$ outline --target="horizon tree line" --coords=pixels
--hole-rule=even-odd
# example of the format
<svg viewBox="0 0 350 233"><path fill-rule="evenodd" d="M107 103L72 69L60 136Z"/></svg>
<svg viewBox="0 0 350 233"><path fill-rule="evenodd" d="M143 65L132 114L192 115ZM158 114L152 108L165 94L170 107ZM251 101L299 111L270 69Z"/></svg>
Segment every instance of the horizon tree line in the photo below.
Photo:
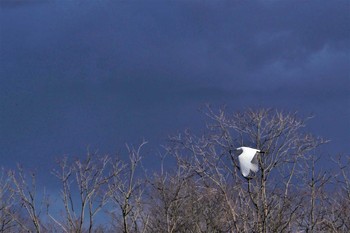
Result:
<svg viewBox="0 0 350 233"><path fill-rule="evenodd" d="M335 154L330 158L335 168L322 168L321 147L329 141L314 136L307 131L306 124L309 118L301 119L297 114L271 109L248 110L241 112L230 113L225 109L213 110L209 105L205 112L208 120L201 134L195 134L188 130L170 137L159 158L160 166L159 171L145 171L142 165L142 149L147 142L143 141L137 146L127 146L126 151L128 160L122 160L120 156L102 155L88 152L85 158L74 160L63 156L57 163L56 167L51 173L56 179L60 200L55 202L51 200L48 194L40 191L36 183L36 174L28 172L20 166L14 170L1 169L0 178L0 232L65 232L69 233L98 232L148 233L155 232L173 233L178 232L257 232L261 233L276 232L350 232L350 156ZM267 153L258 157L259 171L246 178L241 175L235 147L248 146L263 150Z"/></svg>

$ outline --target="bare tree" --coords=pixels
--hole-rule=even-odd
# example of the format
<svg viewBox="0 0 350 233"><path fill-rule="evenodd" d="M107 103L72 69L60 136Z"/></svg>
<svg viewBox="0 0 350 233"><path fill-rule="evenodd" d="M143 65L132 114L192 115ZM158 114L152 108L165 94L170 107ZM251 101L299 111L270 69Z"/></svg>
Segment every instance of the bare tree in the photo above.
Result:
<svg viewBox="0 0 350 233"><path fill-rule="evenodd" d="M13 219L24 231L31 232L35 231L39 233L44 231L45 229L40 217L44 203L45 198L45 194L41 196L37 194L36 179L36 175L33 171L29 173L30 177L29 179L21 166L18 166L17 172L11 170L8 174L11 180L11 184L10 189L14 196L16 203L20 205L21 209L18 211L24 210L24 218L17 214L13 213L11 215Z"/></svg>
<svg viewBox="0 0 350 233"><path fill-rule="evenodd" d="M149 180L150 186L149 199L151 216L150 217L150 223L147 232L227 232L229 227L226 208L223 193L211 186L204 183L202 178L198 176L191 168L191 165L179 155L176 159L176 163L172 165L173 169L166 171L162 168L160 174L156 173Z"/></svg>
<svg viewBox="0 0 350 233"><path fill-rule="evenodd" d="M184 211L186 207L188 195L188 189L189 175L187 171L178 166L173 175L171 175L171 172L165 172L162 168L160 174L155 173L152 178L147 179L149 184L150 184L148 196L149 197L150 211L152 214L150 217L150 223L148 226L147 232L178 232L182 228L187 217Z"/></svg>
<svg viewBox="0 0 350 233"><path fill-rule="evenodd" d="M50 213L49 216L64 232L83 232L86 223L88 233L89 232L93 232L95 224L94 219L96 215L108 201L107 189L108 183L115 174L108 171L107 167L112 164L109 156L100 156L96 154L91 154L89 153L84 161L77 160L70 165L67 158L62 159L59 164L60 170L55 170L53 173L59 180L62 186L61 195L65 213L64 219L52 216Z"/></svg>
<svg viewBox="0 0 350 233"><path fill-rule="evenodd" d="M222 200L220 204L225 206L222 210L225 214L225 224L222 224L222 229L235 231L239 231L238 222L239 221L238 217L237 208L234 202L233 194L240 192L234 184L233 179L237 180L236 172L232 166L232 162L225 157L225 151L217 142L217 135L213 134L209 134L198 137L192 135L188 130L183 135L179 135L170 138L171 143L167 149L170 154L174 156L178 162L180 167L196 175L194 179L200 189L207 190L212 193L216 193L220 198ZM220 212L215 214L220 217Z"/></svg>
<svg viewBox="0 0 350 233"><path fill-rule="evenodd" d="M116 164L112 167L113 173L118 175L113 176L112 182L109 183L108 188L108 194L114 206L111 212L110 212L114 223L118 223L114 227L125 233L134 232L143 232L143 230L147 224L147 217L142 216L143 206L142 199L144 191L144 181L137 177L141 174L138 174L142 157L140 153L142 148L147 142L143 141L137 148L126 146L129 160L128 162L123 162ZM118 221L118 216L120 216L121 222Z"/></svg>
<svg viewBox="0 0 350 233"><path fill-rule="evenodd" d="M170 233L185 232L257 232L261 233L274 232L350 232L350 156L340 156L335 159L336 170L324 170L320 165L324 159L318 148L328 141L307 133L306 123L309 118L301 119L297 114L269 109L253 110L249 109L243 112L229 113L225 109L213 110L209 106L205 112L208 121L202 134L195 134L188 130L170 137L161 160L161 172L154 172L149 177L143 169L141 151L146 142L144 141L137 147L127 146L127 161L114 157L88 153L85 159L70 160L66 156L58 162L58 169L52 171L61 187L61 199L59 203L48 202L45 194L38 193L35 173L25 173L21 167L14 171L0 173L0 232L108 232L141 233L162 232ZM247 177L241 175L236 148L247 145L267 152L257 157L259 168L258 172L252 173ZM97 221L97 216L112 220L109 225ZM43 203L47 205L47 215L43 217L42 210ZM167 159L171 165L171 169L163 169ZM59 207L62 215L52 213L57 212Z"/></svg>
<svg viewBox="0 0 350 233"><path fill-rule="evenodd" d="M16 206L15 208L15 203L14 194L11 189L11 180L7 175L7 174L3 167L1 170L0 177L0 232L6 232L13 231L16 226L16 222L14 218L12 217L16 214L14 213Z"/></svg>
<svg viewBox="0 0 350 233"><path fill-rule="evenodd" d="M301 184L305 187L297 194L303 198L302 204L303 208L299 208L298 213L299 230L306 232L328 232L328 230L325 231L324 224L327 219L327 214L329 206L329 199L328 194L326 191L326 186L330 184L331 178L330 174L328 172L317 169L320 157L315 155L305 161L304 165L307 171L302 175L304 180Z"/></svg>
<svg viewBox="0 0 350 233"><path fill-rule="evenodd" d="M301 207L302 200L296 195L300 187L295 183L302 181L300 174L307 172L307 168L298 166L304 161L310 157L313 150L327 141L304 133L305 121L300 119L293 113L285 113L268 109L264 109L256 111L250 110L241 113L227 114L225 110L214 111L208 107L207 116L212 120L207 126L207 132L198 138L187 131L183 134L171 138L171 143L169 147L169 153L173 154L184 165L202 179L203 186L211 187L222 194L228 216L228 230L236 232L271 232L291 231L295 228L291 221L295 218L296 210ZM240 146L251 146L266 151L267 155L258 157L260 170L255 176L244 179L237 172L237 156L233 149Z"/></svg>
<svg viewBox="0 0 350 233"><path fill-rule="evenodd" d="M328 199L329 204L327 206L327 216L326 220L323 225L326 230L330 232L350 232L350 156L338 155L334 160L336 164L336 171L333 172L334 178L334 185L333 183L332 188L328 194L329 198Z"/></svg>
<svg viewBox="0 0 350 233"><path fill-rule="evenodd" d="M341 163L338 163L342 179L337 180L342 184L340 186L342 191L341 192L340 203L342 207L341 208L341 217L343 224L343 231L350 231L350 156L348 155L344 158L346 161L342 166Z"/></svg>

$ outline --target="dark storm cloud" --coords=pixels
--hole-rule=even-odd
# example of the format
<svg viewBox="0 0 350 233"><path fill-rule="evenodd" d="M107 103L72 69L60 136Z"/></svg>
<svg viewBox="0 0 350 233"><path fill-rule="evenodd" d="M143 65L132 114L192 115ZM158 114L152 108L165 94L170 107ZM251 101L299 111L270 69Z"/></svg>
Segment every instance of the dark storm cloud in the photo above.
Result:
<svg viewBox="0 0 350 233"><path fill-rule="evenodd" d="M299 111L305 114L313 113L318 116L312 126L315 131L342 144L350 137L345 127L350 116L349 98L349 1L171 1L90 1L82 3L78 1L51 1L41 4L27 5L17 0L18 8L3 7L1 14L1 60L0 81L1 101L0 124L2 156L4 163L25 162L27 157L36 158L45 164L53 157L66 153L83 153L87 145L109 151L117 150L124 141L136 141L144 137L156 143L168 134L185 127L196 127L197 109L204 103L227 104L234 109L249 107L275 107ZM337 115L339 120L334 126L319 127L331 123Z"/></svg>
<svg viewBox="0 0 350 233"><path fill-rule="evenodd" d="M46 3L50 0L0 0L0 7L3 8L8 8L21 7L25 6L34 5L45 3Z"/></svg>

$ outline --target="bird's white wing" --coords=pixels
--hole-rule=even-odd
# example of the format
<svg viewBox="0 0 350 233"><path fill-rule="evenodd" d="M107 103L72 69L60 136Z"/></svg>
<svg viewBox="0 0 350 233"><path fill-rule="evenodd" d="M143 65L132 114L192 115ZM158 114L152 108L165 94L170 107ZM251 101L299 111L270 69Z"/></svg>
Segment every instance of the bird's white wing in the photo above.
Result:
<svg viewBox="0 0 350 233"><path fill-rule="evenodd" d="M256 172L259 170L258 163L257 155L258 157L257 153L256 153L251 161L251 170L255 172Z"/></svg>
<svg viewBox="0 0 350 233"><path fill-rule="evenodd" d="M247 177L249 175L250 171L250 164L252 163L243 156L241 154L238 158L240 165L241 172L244 177Z"/></svg>
<svg viewBox="0 0 350 233"><path fill-rule="evenodd" d="M254 158L256 154L256 150L248 148L244 148L243 153L238 156L239 161L241 170L243 176L246 177L249 175L250 171L251 170L255 172L259 171L258 170L258 165L256 157L254 161L254 159ZM255 161L256 160L256 163Z"/></svg>

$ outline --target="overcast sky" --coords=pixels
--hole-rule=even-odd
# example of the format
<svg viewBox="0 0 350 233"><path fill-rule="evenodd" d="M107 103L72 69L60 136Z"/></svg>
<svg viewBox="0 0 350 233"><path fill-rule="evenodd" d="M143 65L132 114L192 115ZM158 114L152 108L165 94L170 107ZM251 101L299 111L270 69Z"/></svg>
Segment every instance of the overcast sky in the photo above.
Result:
<svg viewBox="0 0 350 233"><path fill-rule="evenodd" d="M12 167L19 162L27 166L48 168L54 159L62 155L76 156L85 154L87 146L105 153L115 153L127 142L139 142L144 138L150 141L147 151L151 155L168 135L187 128L199 128L205 124L198 110L205 102L218 106L226 104L231 111L248 108L269 107L299 112L301 116L316 115L309 123L309 132L332 140L325 151L349 153L350 128L350 1L189 1L180 1L44 0L0 0L0 44L0 166Z"/></svg>

